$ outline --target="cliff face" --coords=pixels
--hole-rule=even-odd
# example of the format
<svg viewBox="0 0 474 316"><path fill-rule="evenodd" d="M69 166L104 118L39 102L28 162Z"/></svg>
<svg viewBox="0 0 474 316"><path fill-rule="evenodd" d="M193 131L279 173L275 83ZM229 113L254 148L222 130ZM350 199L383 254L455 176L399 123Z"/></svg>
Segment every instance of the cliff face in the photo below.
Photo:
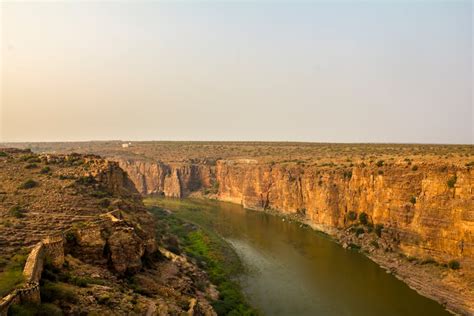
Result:
<svg viewBox="0 0 474 316"><path fill-rule="evenodd" d="M120 163L143 194L154 193L172 197L183 197L192 192L209 190L213 183L218 183L218 189L214 197L220 200L238 203L248 208L259 209L270 209L286 213L297 214L316 228L331 233L351 225L349 213L367 213L370 223L383 225L385 234L390 234L401 252L410 256L433 258L440 261L470 259L474 258L474 171L467 166L444 165L426 162L418 165L414 168L405 162L377 165L358 165L348 168L303 166L278 164L260 164L252 160L219 160L215 164L195 163L175 165L127 161Z"/></svg>

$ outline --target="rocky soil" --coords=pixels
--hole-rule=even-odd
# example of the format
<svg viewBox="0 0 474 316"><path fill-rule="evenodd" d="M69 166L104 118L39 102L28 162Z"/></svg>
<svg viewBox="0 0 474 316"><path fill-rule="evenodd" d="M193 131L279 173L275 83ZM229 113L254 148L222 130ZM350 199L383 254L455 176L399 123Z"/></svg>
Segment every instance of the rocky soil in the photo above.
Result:
<svg viewBox="0 0 474 316"><path fill-rule="evenodd" d="M39 306L17 306L12 309L20 314L29 308L42 309L72 315L93 314L116 315L176 315L180 314L197 315L216 315L210 303L218 294L204 272L186 259L185 255L176 255L162 247L157 239L156 223L153 216L147 211L135 186L118 164L93 155L70 154L66 155L35 154L28 150L0 148L0 280L2 276L2 269L16 253L30 247L47 236L62 234L64 238L66 258L65 265L60 269L49 267L44 271L41 283L41 295L44 304Z"/></svg>

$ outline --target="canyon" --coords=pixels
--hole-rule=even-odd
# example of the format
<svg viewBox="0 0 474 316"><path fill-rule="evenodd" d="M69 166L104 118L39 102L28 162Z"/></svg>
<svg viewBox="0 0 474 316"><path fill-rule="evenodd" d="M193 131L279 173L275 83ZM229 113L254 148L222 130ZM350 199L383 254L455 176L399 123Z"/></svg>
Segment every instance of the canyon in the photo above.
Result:
<svg viewBox="0 0 474 316"><path fill-rule="evenodd" d="M372 259L389 270L422 294L437 300L453 312L469 315L474 314L474 146L313 144L245 143L183 143L151 142L137 143L127 148L119 148L120 142L104 143L63 144L33 144L38 151L61 150L98 153L118 162L119 166L125 171L142 195L161 195L178 198L190 196L198 196L240 204L248 208L283 214L333 236L345 246L356 244ZM449 269L442 267L449 265L457 269ZM378 227L377 237L372 231Z"/></svg>

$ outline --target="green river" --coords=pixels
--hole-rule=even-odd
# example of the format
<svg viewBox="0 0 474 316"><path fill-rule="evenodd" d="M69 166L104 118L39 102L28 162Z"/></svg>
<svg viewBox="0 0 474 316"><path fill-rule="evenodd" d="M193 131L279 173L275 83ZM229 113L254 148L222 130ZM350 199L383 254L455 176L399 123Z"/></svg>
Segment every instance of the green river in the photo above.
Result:
<svg viewBox="0 0 474 316"><path fill-rule="evenodd" d="M450 315L438 303L420 295L416 292L358 252L344 249L325 235L294 222L290 222L279 217L262 212L247 210L238 205L208 200L186 200L182 202L163 200L160 204L167 209L183 213L183 217L215 232L230 244L235 250L245 268L238 279L243 291L250 303L265 315L359 315L363 316L378 315L418 315Z"/></svg>

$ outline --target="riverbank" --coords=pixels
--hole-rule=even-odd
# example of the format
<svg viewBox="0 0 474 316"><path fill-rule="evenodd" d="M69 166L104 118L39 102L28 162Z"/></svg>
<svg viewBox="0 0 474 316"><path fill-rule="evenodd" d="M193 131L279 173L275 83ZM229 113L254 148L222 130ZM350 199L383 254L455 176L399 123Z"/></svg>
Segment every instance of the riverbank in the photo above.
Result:
<svg viewBox="0 0 474 316"><path fill-rule="evenodd" d="M201 199L177 199L147 198L144 203L159 206L190 218L202 227L206 227L219 234L234 247L248 269L239 280L246 294L251 298L251 302L270 315L284 315L290 312L300 315L310 315L321 313L328 315L339 315L348 311L355 315L378 315L388 309L388 315L418 315L426 311L433 315L448 315L440 305L417 294L406 285L387 273L372 261L367 259L368 253L364 245L358 246L358 240L345 245L346 251L340 246L345 244L338 236L326 234L314 229L293 216L282 216L281 213L247 211L237 204ZM366 234L378 237L381 249L385 246L376 233ZM348 230L347 235L356 235ZM362 288L365 294L360 296Z"/></svg>
<svg viewBox="0 0 474 316"><path fill-rule="evenodd" d="M242 293L239 285L234 279L243 268L237 256L230 245L216 234L200 225L199 220L190 213L182 212L171 213L164 209L156 206L149 200L145 200L145 203L158 222L158 230L157 235L165 246L169 250L178 254L186 254L192 261L207 273L211 282L216 285L216 297L212 298L211 304L218 315L258 315L258 311L251 307Z"/></svg>
<svg viewBox="0 0 474 316"><path fill-rule="evenodd" d="M287 214L272 210L252 209L256 211L262 211L271 215L280 217L284 220L293 221L327 235L344 248L352 249L363 254L389 273L393 275L421 295L436 301L452 314L459 315L474 315L474 283L466 280L464 271L456 261L446 262L439 262L431 258L422 259L411 256L406 256L394 249L392 240L388 240L392 237L383 234L383 227L378 234L373 226L362 225L358 223L344 230L340 230L320 225L316 225L296 214Z"/></svg>

